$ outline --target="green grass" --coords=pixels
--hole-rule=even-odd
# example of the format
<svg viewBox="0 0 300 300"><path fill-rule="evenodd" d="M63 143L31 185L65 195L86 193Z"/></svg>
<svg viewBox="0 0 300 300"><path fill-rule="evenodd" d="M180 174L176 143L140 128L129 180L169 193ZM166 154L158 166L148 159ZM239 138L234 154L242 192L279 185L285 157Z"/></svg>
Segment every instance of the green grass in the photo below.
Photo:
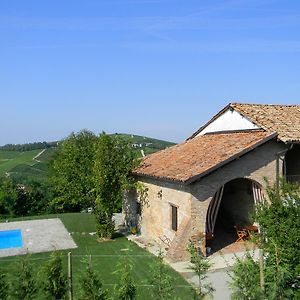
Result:
<svg viewBox="0 0 300 300"><path fill-rule="evenodd" d="M126 239L125 237L118 237L113 240L104 242L98 242L96 236L92 236L86 233L95 231L95 221L94 216L86 213L67 213L69 214L51 215L30 217L14 219L9 221L51 218L59 217L61 219L68 231L72 233L72 237L79 248L71 250L73 261L72 265L73 269L74 297L78 300L78 288L80 280L80 276L84 269L83 259L87 258L87 255L92 255L93 266L100 275L106 287L109 291L112 296L113 287L119 280L119 275L115 272L118 268L118 264L124 259L123 255L128 255L134 266L133 271L134 279L137 285L148 285L151 277L150 266L157 258ZM177 273L173 269L169 268L168 272L174 281L173 284L175 288L173 297L179 299L192 299L192 287ZM13 278L13 271L17 266L17 261L22 258L18 256L14 257L0 259L0 268L8 271ZM39 254L33 254L29 258L34 265L35 270L38 271L48 258L50 253L43 253ZM152 299L152 293L155 293L152 287L138 286L137 291L138 295L137 299ZM67 250L63 252L64 267L66 268L67 264ZM40 294L39 299L43 299Z"/></svg>
<svg viewBox="0 0 300 300"><path fill-rule="evenodd" d="M53 157L56 150L56 148L54 147L50 148L47 148L38 158L39 161L44 162L49 162Z"/></svg>
<svg viewBox="0 0 300 300"><path fill-rule="evenodd" d="M22 179L27 178L39 181L45 181L49 175L49 163L53 157L57 148L55 147L56 143L53 143L53 147L47 148L37 159L38 161L32 159L43 150L41 149L32 150L26 151L14 151L0 150L0 177L8 173L14 178L19 180ZM142 136L127 134L117 134L117 135L133 144L143 145L133 149L140 158L142 156L141 149L147 155L174 145L176 144L174 143ZM21 145L18 145L20 150Z"/></svg>
<svg viewBox="0 0 300 300"><path fill-rule="evenodd" d="M7 152L9 151L2 151L4 152L3 154L1 150L0 152L0 174L2 175L9 171L13 168L20 164L31 165L35 163L33 159L40 151L41 150L31 150L33 151L20 152L16 151L12 151L11 156L8 160L7 157Z"/></svg>
<svg viewBox="0 0 300 300"><path fill-rule="evenodd" d="M0 176L2 176L6 173L10 174L17 179L18 177L25 178L29 178L41 181L46 179L49 174L49 168L48 164L55 152L55 148L48 148L37 158L39 162L33 159L36 155L42 151L41 149L21 152L17 151L8 151L0 150Z"/></svg>
<svg viewBox="0 0 300 300"><path fill-rule="evenodd" d="M8 159L12 159L18 156L22 152L16 151L10 151L0 150L0 164L2 161L6 161Z"/></svg>

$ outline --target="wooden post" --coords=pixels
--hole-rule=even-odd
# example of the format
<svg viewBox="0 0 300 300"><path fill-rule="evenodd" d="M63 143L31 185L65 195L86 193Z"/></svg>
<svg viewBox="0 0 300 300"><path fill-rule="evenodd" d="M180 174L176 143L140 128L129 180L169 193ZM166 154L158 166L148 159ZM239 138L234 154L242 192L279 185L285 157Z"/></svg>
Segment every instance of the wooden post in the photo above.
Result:
<svg viewBox="0 0 300 300"><path fill-rule="evenodd" d="M259 237L260 241L259 256L259 260L260 278L260 287L263 295L264 295L265 287L264 270L264 263L263 250L262 246L264 237L263 232L261 230L260 226L258 226Z"/></svg>
<svg viewBox="0 0 300 300"><path fill-rule="evenodd" d="M73 295L72 278L72 259L71 252L68 252L68 296L69 300L73 300Z"/></svg>
<svg viewBox="0 0 300 300"><path fill-rule="evenodd" d="M262 293L264 294L265 287L264 272L264 268L263 253L263 249L259 249L259 259L260 275L260 285Z"/></svg>

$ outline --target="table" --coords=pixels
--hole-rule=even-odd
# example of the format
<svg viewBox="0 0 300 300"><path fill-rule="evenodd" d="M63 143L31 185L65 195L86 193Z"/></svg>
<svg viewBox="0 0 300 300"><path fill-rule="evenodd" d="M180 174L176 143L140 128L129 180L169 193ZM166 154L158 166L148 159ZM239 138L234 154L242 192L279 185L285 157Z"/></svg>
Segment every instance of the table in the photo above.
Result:
<svg viewBox="0 0 300 300"><path fill-rule="evenodd" d="M247 232L249 237L252 238L252 234L257 233L258 231L258 227L254 225L247 225L249 226L245 226L243 229Z"/></svg>

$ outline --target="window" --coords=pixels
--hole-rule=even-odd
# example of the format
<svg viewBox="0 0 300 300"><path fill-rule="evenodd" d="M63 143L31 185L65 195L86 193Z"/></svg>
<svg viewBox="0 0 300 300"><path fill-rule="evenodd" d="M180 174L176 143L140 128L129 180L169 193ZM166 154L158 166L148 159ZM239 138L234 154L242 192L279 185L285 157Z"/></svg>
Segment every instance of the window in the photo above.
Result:
<svg viewBox="0 0 300 300"><path fill-rule="evenodd" d="M178 223L178 211L177 213L178 208L176 206L172 205L171 206L171 211L172 227L171 225L172 229L172 230L177 231Z"/></svg>

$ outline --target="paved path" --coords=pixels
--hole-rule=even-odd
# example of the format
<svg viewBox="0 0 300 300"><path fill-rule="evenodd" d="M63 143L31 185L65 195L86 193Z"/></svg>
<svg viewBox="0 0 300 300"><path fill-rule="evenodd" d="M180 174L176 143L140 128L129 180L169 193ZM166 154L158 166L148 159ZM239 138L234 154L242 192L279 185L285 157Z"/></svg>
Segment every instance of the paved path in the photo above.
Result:
<svg viewBox="0 0 300 300"><path fill-rule="evenodd" d="M230 299L230 286L229 288L230 277L228 273L235 262L237 257L242 258L245 256L245 252L240 252L234 254L230 253L221 255L217 253L213 255L208 258L212 266L211 266L208 276L207 283L212 283L213 287L215 288L214 297L213 299L218 300L225 300ZM181 274L189 282L194 285L198 285L198 279L196 275L189 269L190 261L182 261L184 262L169 263L172 268ZM254 250L249 252L252 253L254 259L258 259L258 250Z"/></svg>

